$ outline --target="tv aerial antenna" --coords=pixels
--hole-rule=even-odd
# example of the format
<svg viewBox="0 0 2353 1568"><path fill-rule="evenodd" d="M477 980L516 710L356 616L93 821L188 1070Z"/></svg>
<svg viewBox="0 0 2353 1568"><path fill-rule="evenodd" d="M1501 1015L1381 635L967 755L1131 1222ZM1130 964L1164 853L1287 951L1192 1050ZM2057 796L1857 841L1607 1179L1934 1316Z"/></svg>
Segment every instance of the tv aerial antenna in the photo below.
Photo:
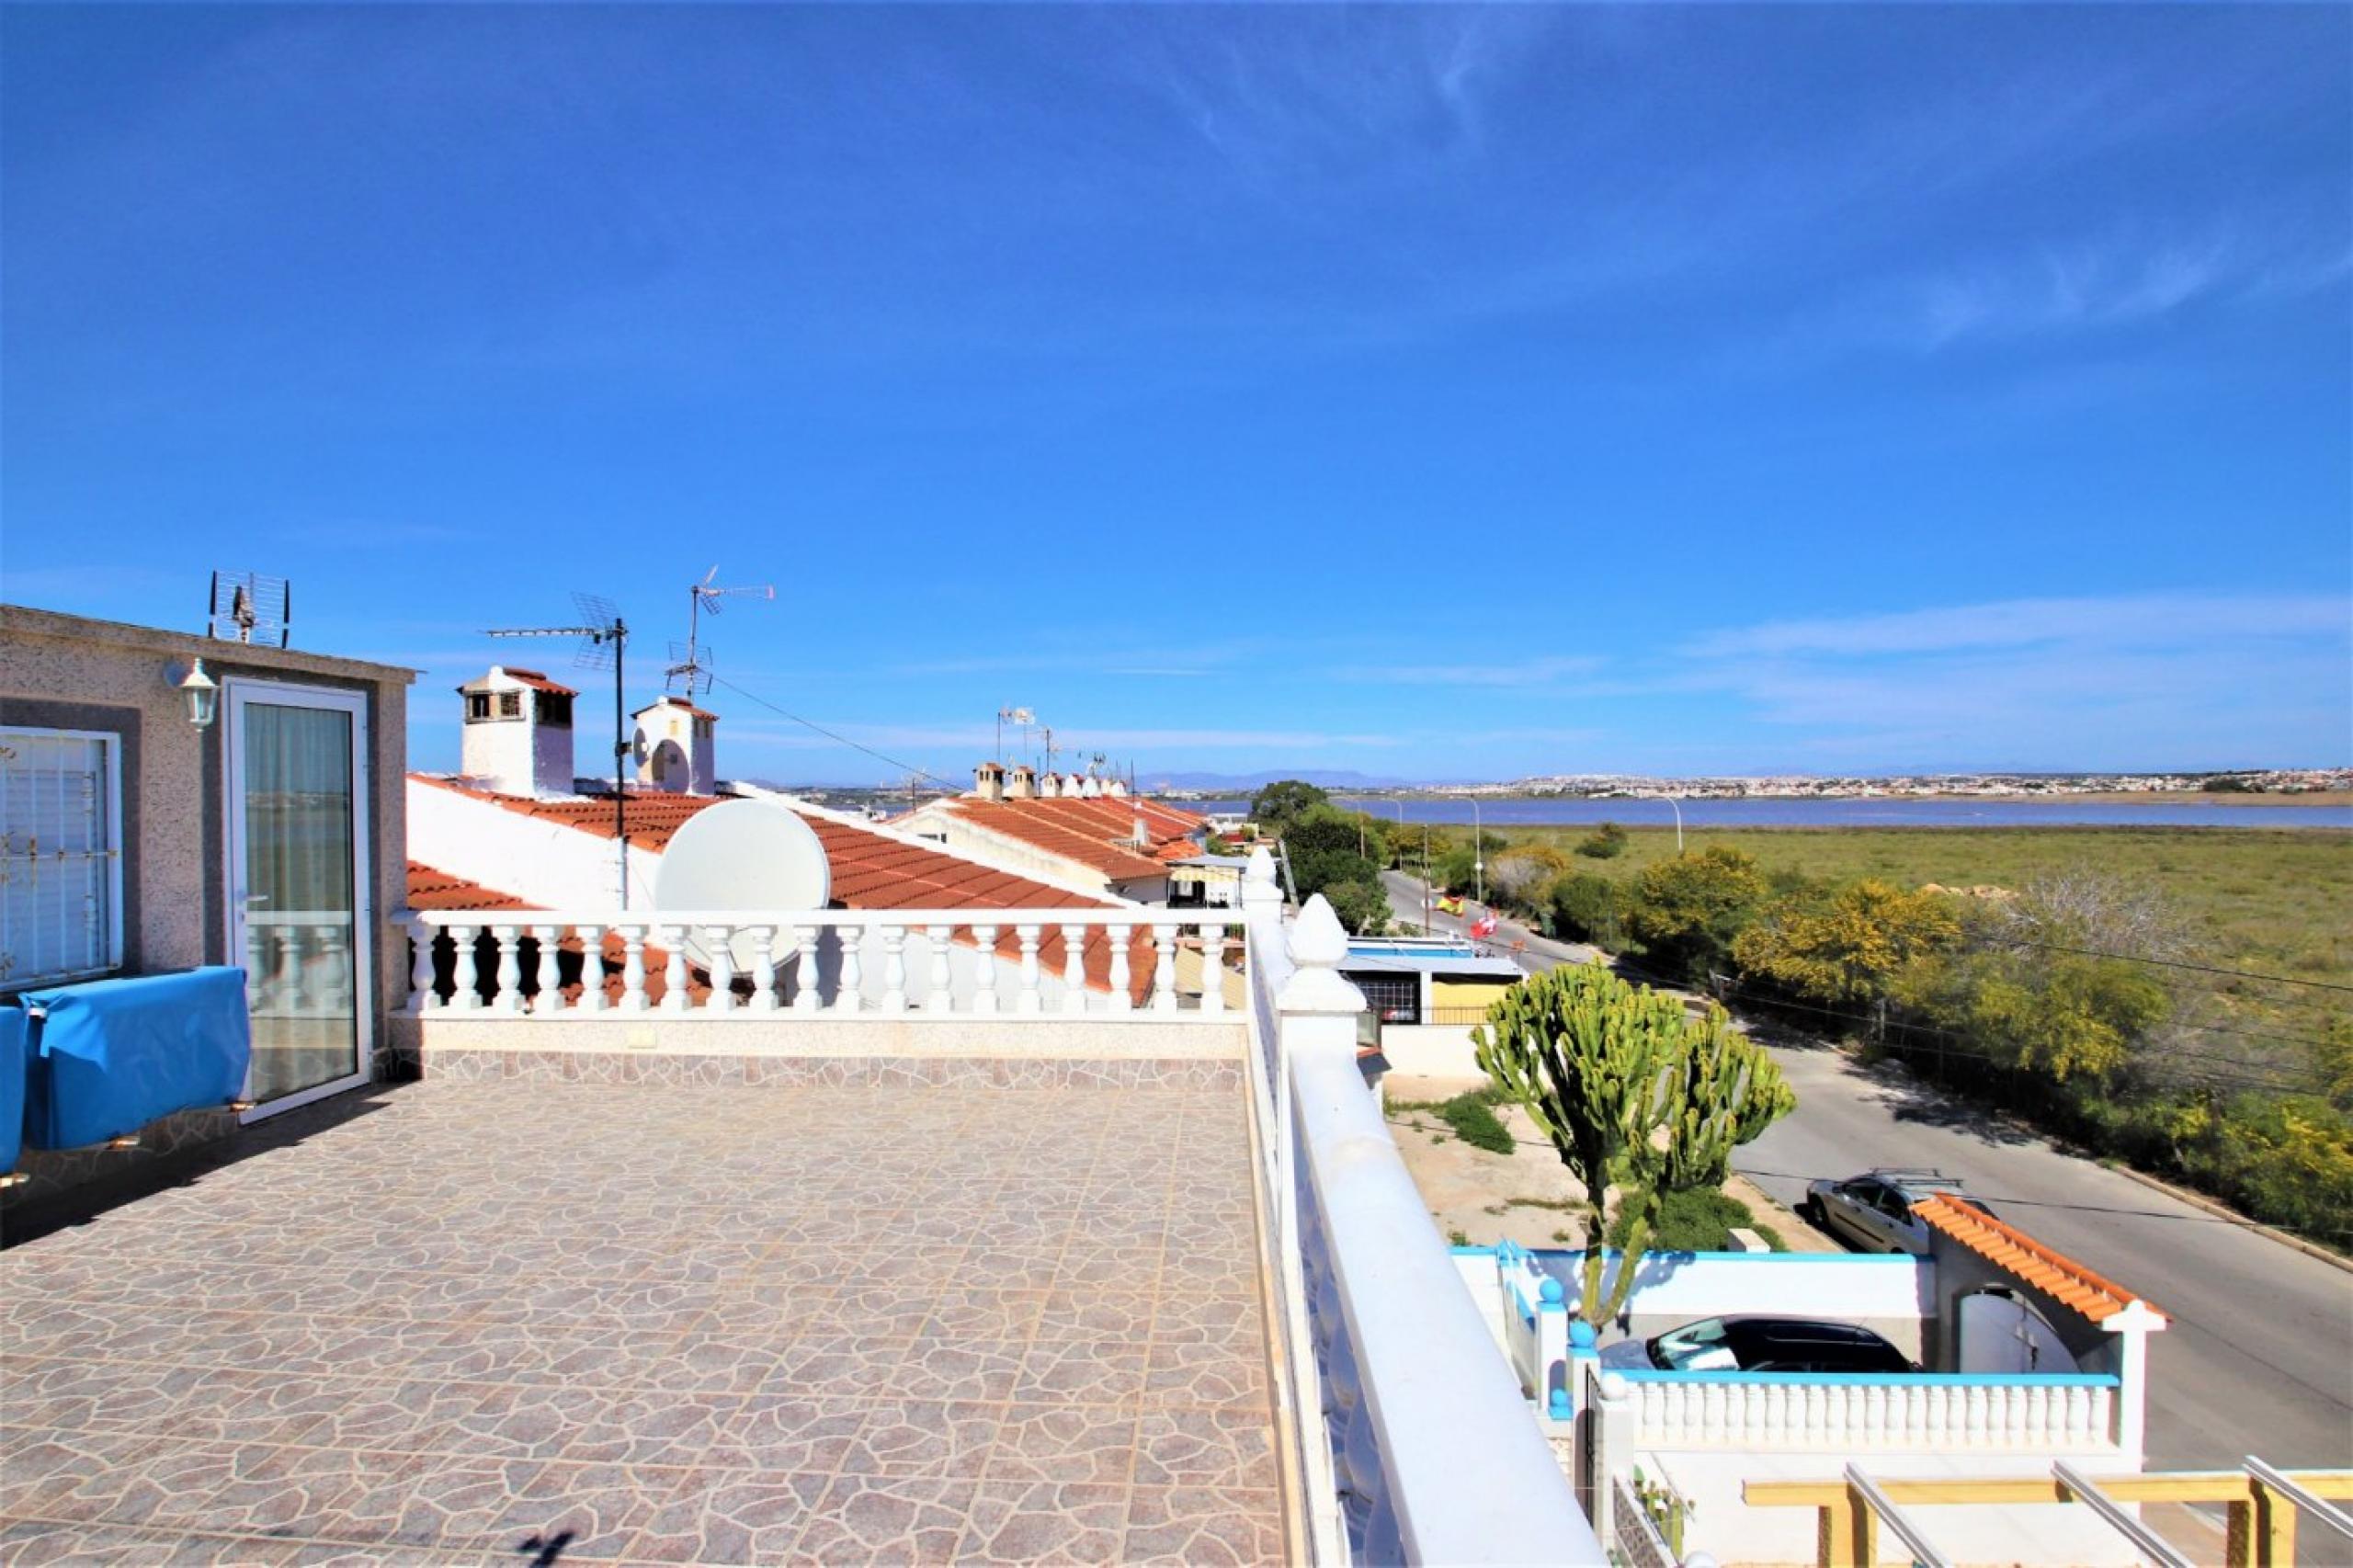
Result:
<svg viewBox="0 0 2353 1568"><path fill-rule="evenodd" d="M539 638L569 636L578 639L574 666L588 670L611 670L613 679L615 838L619 846L620 908L627 909L629 899L625 767L630 753L624 699L625 649L630 631L615 603L604 597L577 593L572 596L582 623L561 627L492 629L483 633L492 638Z"/></svg>
<svg viewBox="0 0 2353 1568"><path fill-rule="evenodd" d="M268 642L274 633L278 647L288 646L290 631L290 586L286 579L256 573L215 570L211 574L208 603L207 635L211 638L233 640L242 643Z"/></svg>
<svg viewBox="0 0 2353 1568"><path fill-rule="evenodd" d="M775 596L774 585L723 586L715 585L720 567L715 564L701 582L690 585L689 635L682 650L675 642L669 646L673 662L665 671L665 688L670 682L678 681L688 699L710 688L711 675L710 651L702 647L699 641L699 619L703 615L719 616L727 597L754 595L773 602Z"/></svg>
<svg viewBox="0 0 2353 1568"><path fill-rule="evenodd" d="M1007 706L999 709L996 712L995 744L991 761L1001 761L1003 754L1002 742L1003 728L1006 722L1015 722L1022 727L1025 760L1029 750L1029 727L1036 722L1033 710L1028 707Z"/></svg>

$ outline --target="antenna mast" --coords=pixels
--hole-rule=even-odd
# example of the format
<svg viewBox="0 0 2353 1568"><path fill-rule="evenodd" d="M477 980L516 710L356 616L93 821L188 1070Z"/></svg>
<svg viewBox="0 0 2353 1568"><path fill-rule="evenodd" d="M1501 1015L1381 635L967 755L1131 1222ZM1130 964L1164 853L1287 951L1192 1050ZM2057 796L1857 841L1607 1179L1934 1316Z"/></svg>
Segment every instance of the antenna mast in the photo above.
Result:
<svg viewBox="0 0 2353 1568"><path fill-rule="evenodd" d="M591 669L609 668L613 673L615 835L619 848L620 908L626 910L629 903L628 841L626 824L624 767L631 749L627 737L624 696L624 654L629 631L615 604L601 597L575 593L573 597L584 623L571 627L489 630L483 635L494 638L574 636L583 640L574 659L576 666ZM593 954L584 960L583 983L587 985L595 960Z"/></svg>
<svg viewBox="0 0 2353 1568"><path fill-rule="evenodd" d="M689 586L690 604L689 634L682 653L674 642L671 652L675 662L665 669L665 687L673 679L683 682L684 694L690 699L699 691L708 690L710 682L710 653L699 644L699 625L701 614L720 615L724 597L752 594L772 602L776 595L773 585L719 586L714 584L720 569L715 563L702 581Z"/></svg>

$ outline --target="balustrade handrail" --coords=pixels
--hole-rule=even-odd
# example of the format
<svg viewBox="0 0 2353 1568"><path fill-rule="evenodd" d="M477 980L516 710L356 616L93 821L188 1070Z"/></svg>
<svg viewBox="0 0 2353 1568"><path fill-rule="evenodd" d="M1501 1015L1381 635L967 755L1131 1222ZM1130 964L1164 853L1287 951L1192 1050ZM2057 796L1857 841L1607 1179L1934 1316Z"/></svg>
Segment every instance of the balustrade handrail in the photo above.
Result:
<svg viewBox="0 0 2353 1568"><path fill-rule="evenodd" d="M1957 1387L2082 1387L2120 1388L2122 1380L2113 1374L2082 1373L1910 1373L1685 1370L1612 1368L1629 1384L1673 1384L1688 1387L1756 1386Z"/></svg>
<svg viewBox="0 0 2353 1568"><path fill-rule="evenodd" d="M1210 915L1198 910L1173 911L1161 907L1056 907L917 909L631 910L583 906L577 908L407 911L402 918L427 925L481 926L682 926L745 928L761 926L818 926L840 928L876 928L915 926L1009 929L1020 926L1128 928L1173 927L1190 931L1209 926L1239 927L1241 916Z"/></svg>
<svg viewBox="0 0 2353 1568"><path fill-rule="evenodd" d="M1347 937L1321 896L1311 900L1293 925L1288 951L1296 968L1277 997L1298 1165L1296 1233L1305 1267L1311 1352L1321 1366L1330 1439L1353 1556L1371 1562L1602 1563L1601 1545L1435 1227L1358 1064L1354 1025L1364 1001L1337 973ZM1271 866L1256 855L1245 885L1271 881Z"/></svg>

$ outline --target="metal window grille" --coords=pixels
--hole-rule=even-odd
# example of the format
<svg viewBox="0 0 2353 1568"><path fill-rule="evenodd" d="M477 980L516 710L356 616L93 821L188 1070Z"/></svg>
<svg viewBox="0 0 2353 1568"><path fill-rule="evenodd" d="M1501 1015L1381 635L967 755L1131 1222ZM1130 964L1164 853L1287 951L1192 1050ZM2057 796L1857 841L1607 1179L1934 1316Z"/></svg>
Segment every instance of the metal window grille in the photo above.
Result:
<svg viewBox="0 0 2353 1568"><path fill-rule="evenodd" d="M0 988L11 989L103 973L119 967L122 960L121 875L119 737L110 733L0 727Z"/></svg>

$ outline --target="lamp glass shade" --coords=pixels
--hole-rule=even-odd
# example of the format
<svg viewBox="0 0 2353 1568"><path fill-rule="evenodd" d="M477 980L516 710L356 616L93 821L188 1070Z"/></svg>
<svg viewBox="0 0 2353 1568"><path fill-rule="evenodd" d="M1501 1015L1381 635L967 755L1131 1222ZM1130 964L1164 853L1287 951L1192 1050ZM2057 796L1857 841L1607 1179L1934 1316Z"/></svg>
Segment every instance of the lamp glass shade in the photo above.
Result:
<svg viewBox="0 0 2353 1568"><path fill-rule="evenodd" d="M187 707L188 721L199 729L209 728L215 720L219 696L219 686L204 670L201 659L194 661L187 676L176 683Z"/></svg>

